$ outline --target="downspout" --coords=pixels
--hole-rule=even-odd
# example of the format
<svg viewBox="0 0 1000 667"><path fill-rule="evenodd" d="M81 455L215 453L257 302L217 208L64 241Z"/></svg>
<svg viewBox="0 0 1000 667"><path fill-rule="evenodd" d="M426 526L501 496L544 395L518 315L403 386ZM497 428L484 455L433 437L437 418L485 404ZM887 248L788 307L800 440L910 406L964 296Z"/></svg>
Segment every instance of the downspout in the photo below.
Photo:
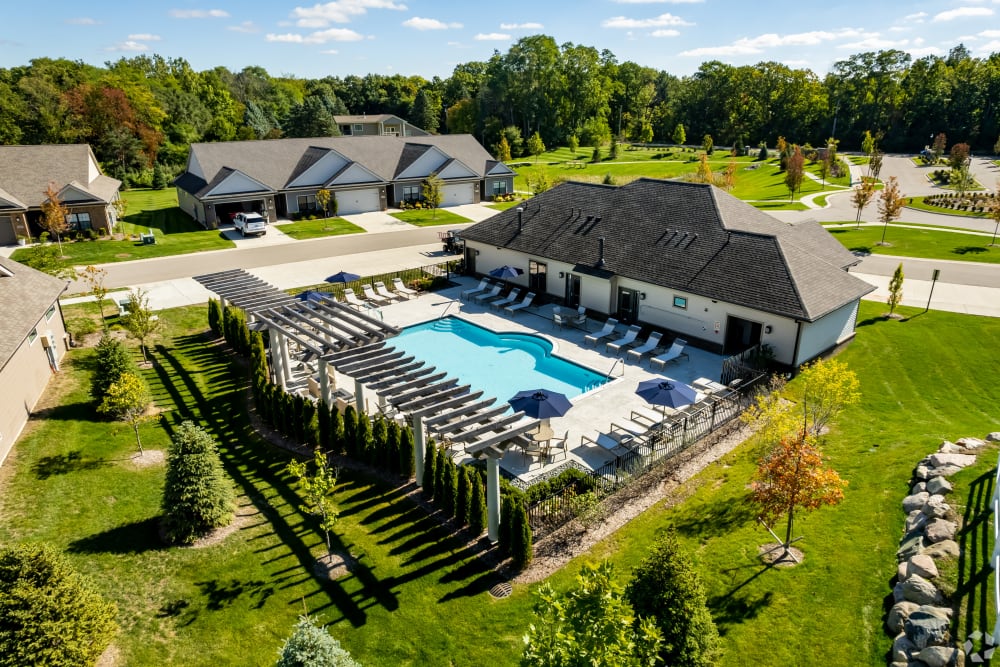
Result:
<svg viewBox="0 0 1000 667"><path fill-rule="evenodd" d="M796 320L797 329L796 334L792 363L793 369L798 367L798 357L801 338L802 330L802 320Z"/></svg>

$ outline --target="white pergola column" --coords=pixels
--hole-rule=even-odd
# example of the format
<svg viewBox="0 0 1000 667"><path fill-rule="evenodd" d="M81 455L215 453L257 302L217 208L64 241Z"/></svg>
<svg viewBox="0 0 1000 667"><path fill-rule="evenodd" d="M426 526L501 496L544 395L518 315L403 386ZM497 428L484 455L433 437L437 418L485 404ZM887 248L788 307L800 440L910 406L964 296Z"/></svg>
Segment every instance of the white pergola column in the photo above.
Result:
<svg viewBox="0 0 1000 667"><path fill-rule="evenodd" d="M417 487L422 486L424 472L425 436L422 414L413 416L413 424L412 428L414 441L414 467Z"/></svg>
<svg viewBox="0 0 1000 667"><path fill-rule="evenodd" d="M227 305L226 299L224 296L220 295L219 297L221 310L222 309L224 311Z"/></svg>
<svg viewBox="0 0 1000 667"><path fill-rule="evenodd" d="M365 414L365 404L364 387L361 382L355 379L355 401L356 409L359 414Z"/></svg>
<svg viewBox="0 0 1000 667"><path fill-rule="evenodd" d="M320 378L320 386L322 399L327 407L328 410L332 404L333 398L331 384L328 369L328 362L321 357L318 362L318 366Z"/></svg>
<svg viewBox="0 0 1000 667"><path fill-rule="evenodd" d="M486 493L488 517L487 528L488 526L488 537L491 542L496 543L499 539L500 509L499 458L487 457L487 486Z"/></svg>
<svg viewBox="0 0 1000 667"><path fill-rule="evenodd" d="M282 368L282 357L280 349L279 337L281 336L280 332L277 328L269 327L269 344L271 356L271 368L272 382L278 384L282 389L286 388L284 372Z"/></svg>
<svg viewBox="0 0 1000 667"><path fill-rule="evenodd" d="M281 361L282 370L285 383L290 382L292 378L291 369L291 364L289 356L288 345L287 339L283 331L279 331L277 336Z"/></svg>

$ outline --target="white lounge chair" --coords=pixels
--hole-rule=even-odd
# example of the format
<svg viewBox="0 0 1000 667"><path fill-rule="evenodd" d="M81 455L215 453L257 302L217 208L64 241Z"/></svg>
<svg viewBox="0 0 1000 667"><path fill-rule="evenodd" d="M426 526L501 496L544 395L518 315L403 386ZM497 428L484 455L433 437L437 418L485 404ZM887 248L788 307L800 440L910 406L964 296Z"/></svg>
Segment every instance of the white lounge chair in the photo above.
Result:
<svg viewBox="0 0 1000 667"><path fill-rule="evenodd" d="M520 288L513 288L507 296L503 298L490 303L490 307L498 310L516 302L520 297L521 292Z"/></svg>
<svg viewBox="0 0 1000 667"><path fill-rule="evenodd" d="M623 337L615 341L606 343L606 351L612 351L618 354L622 348L627 347L634 343L638 335L641 331L641 327L637 325L631 325L628 329Z"/></svg>
<svg viewBox="0 0 1000 667"><path fill-rule="evenodd" d="M417 291L406 287L399 276L392 279L393 289L397 294L400 294L407 298L410 298L417 295Z"/></svg>
<svg viewBox="0 0 1000 667"><path fill-rule="evenodd" d="M386 305L392 302L392 299L387 299L376 294L374 291L372 286L368 284L363 284L362 289L365 299L377 305Z"/></svg>
<svg viewBox="0 0 1000 667"><path fill-rule="evenodd" d="M366 303L358 298L352 288L344 288L344 299L346 303L360 310L366 306Z"/></svg>
<svg viewBox="0 0 1000 667"><path fill-rule="evenodd" d="M518 311L529 307L536 296L534 292L529 292L520 303L508 306L504 310L512 315L514 315Z"/></svg>
<svg viewBox="0 0 1000 667"><path fill-rule="evenodd" d="M688 354L683 350L688 341L678 338L673 341L670 349L665 354L650 358L650 366L657 365L662 369L668 363L679 360L681 357L688 358Z"/></svg>
<svg viewBox="0 0 1000 667"><path fill-rule="evenodd" d="M462 300L479 295L486 292L489 288L489 279L483 278L477 287L472 289L462 291L460 296Z"/></svg>
<svg viewBox="0 0 1000 667"><path fill-rule="evenodd" d="M397 294L390 292L382 281L378 281L374 283L374 290L376 294L390 301L401 300L403 297Z"/></svg>
<svg viewBox="0 0 1000 667"><path fill-rule="evenodd" d="M476 303L484 303L499 297L501 291L503 286L499 283L493 285L492 289L488 292L474 296Z"/></svg>
<svg viewBox="0 0 1000 667"><path fill-rule="evenodd" d="M602 329L598 332L594 334L589 334L585 336L585 342L593 343L596 347L598 341L613 334L618 324L618 320L614 318L609 318L605 323Z"/></svg>
<svg viewBox="0 0 1000 667"><path fill-rule="evenodd" d="M642 345L628 351L627 355L629 360L635 359L637 362L641 363L643 356L657 348L662 337L662 332L652 332L647 339Z"/></svg>

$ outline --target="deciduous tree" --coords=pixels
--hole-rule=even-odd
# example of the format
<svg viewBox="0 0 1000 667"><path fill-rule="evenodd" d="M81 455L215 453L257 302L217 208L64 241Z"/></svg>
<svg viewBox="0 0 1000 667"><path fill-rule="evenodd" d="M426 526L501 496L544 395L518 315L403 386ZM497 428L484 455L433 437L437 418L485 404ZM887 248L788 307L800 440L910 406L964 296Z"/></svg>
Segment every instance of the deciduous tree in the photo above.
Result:
<svg viewBox="0 0 1000 667"><path fill-rule="evenodd" d="M188 544L218 528L229 524L233 518L234 498L232 484L225 472L214 441L207 432L190 421L184 421L175 431L168 456L162 503L163 516L162 524L165 535L170 542Z"/></svg>
<svg viewBox="0 0 1000 667"><path fill-rule="evenodd" d="M968 166L970 159L970 148L968 144L964 143L953 144L950 153L949 163L952 170L957 170Z"/></svg>
<svg viewBox="0 0 1000 667"><path fill-rule="evenodd" d="M144 452L138 427L151 418L145 414L152 400L148 387L142 377L133 372L127 371L120 375L118 379L110 384L97 411L129 425L133 428L137 446L141 456Z"/></svg>
<svg viewBox="0 0 1000 667"><path fill-rule="evenodd" d="M107 290L103 284L107 276L107 271L89 264L86 268L77 272L78 277L86 283L95 299L98 304L101 315L102 326L106 332L108 328L104 310L104 304L106 300Z"/></svg>
<svg viewBox="0 0 1000 667"><path fill-rule="evenodd" d="M872 180L863 179L861 183L855 187L852 196L852 202L857 210L856 220L857 226L860 226L860 220L863 210L871 200L875 192L875 186Z"/></svg>
<svg viewBox="0 0 1000 667"><path fill-rule="evenodd" d="M120 320L125 329L139 341L144 363L148 361L146 353L146 340L155 333L159 326L158 318L149 307L149 301L145 291L139 288L130 291L127 312Z"/></svg>
<svg viewBox="0 0 1000 667"><path fill-rule="evenodd" d="M854 405L860 401L860 384L856 375L844 362L832 358L817 360L802 367L798 380L803 387L802 407L803 415L802 427L809 435L819 435L830 422L847 407Z"/></svg>
<svg viewBox="0 0 1000 667"><path fill-rule="evenodd" d="M507 162L511 161L511 149L506 137L501 135L500 139L495 148L496 156L497 160L503 162Z"/></svg>
<svg viewBox="0 0 1000 667"><path fill-rule="evenodd" d="M686 140L686 131L684 125L679 122L675 127L671 136L672 142L677 145L681 145L685 144Z"/></svg>
<svg viewBox="0 0 1000 667"><path fill-rule="evenodd" d="M936 165L945 151L947 138L945 133L941 132L934 137L931 149L935 164Z"/></svg>
<svg viewBox="0 0 1000 667"><path fill-rule="evenodd" d="M58 247L60 256L62 255L61 244L61 234L68 230L69 226L66 219L69 212L60 199L55 182L50 182L44 192L46 198L41 205L42 214L38 221L39 225L55 237Z"/></svg>
<svg viewBox="0 0 1000 667"><path fill-rule="evenodd" d="M436 219L437 210L440 206L443 200L443 195L444 181L438 176L436 172L432 172L424 181L422 185L422 196L425 203L433 209L432 217Z"/></svg>
<svg viewBox="0 0 1000 667"><path fill-rule="evenodd" d="M579 148L579 140L575 134L571 134L567 140L567 144L570 151L572 155L576 156Z"/></svg>
<svg viewBox="0 0 1000 667"><path fill-rule="evenodd" d="M317 448L313 458L314 472L310 473L305 462L294 460L287 465L287 472L297 479L297 487L301 494L303 502L302 511L318 517L320 528L324 534L328 557L333 557L331 535L338 521L338 513L331 497L337 483L337 470L330 467L325 455Z"/></svg>
<svg viewBox="0 0 1000 667"><path fill-rule="evenodd" d="M905 203L905 198L901 193L896 177L893 176L888 178L881 193L878 206L879 212L879 218L883 223L883 233L879 245L885 245L885 239L888 223L899 217Z"/></svg>
<svg viewBox="0 0 1000 667"><path fill-rule="evenodd" d="M889 295L887 301L889 308L889 316L893 314L894 310L899 304L902 298L902 290L904 277L902 263L899 263L890 280L888 288Z"/></svg>
<svg viewBox="0 0 1000 667"><path fill-rule="evenodd" d="M545 145L539 133L537 131L531 135L527 141L526 147L528 154L534 157L537 164L538 157L547 150L546 149Z"/></svg>
<svg viewBox="0 0 1000 667"><path fill-rule="evenodd" d="M710 184L714 183L714 176L712 172L711 167L708 161L708 156L706 153L702 153L699 157L699 162L695 178L696 182Z"/></svg>
<svg viewBox="0 0 1000 667"><path fill-rule="evenodd" d="M714 150L714 140L710 134L705 134L702 141L702 148L705 154L709 156L713 154Z"/></svg>
<svg viewBox="0 0 1000 667"><path fill-rule="evenodd" d="M325 217L330 217L329 207L332 199L332 194L330 190L323 188L316 191L316 200L317 204L323 212Z"/></svg>
<svg viewBox="0 0 1000 667"><path fill-rule="evenodd" d="M786 170L784 182L790 193L790 201L794 199L794 195L796 191L800 190L804 174L804 157L799 147L795 144L792 148L792 152L786 163Z"/></svg>

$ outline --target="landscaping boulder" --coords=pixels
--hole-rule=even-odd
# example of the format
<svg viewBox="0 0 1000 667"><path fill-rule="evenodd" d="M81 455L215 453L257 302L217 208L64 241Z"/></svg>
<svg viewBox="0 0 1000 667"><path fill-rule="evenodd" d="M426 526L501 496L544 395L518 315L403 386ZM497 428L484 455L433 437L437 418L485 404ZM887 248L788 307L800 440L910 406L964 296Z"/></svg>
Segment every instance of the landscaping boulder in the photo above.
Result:
<svg viewBox="0 0 1000 667"><path fill-rule="evenodd" d="M943 495L951 492L953 488L950 482L945 477L938 476L927 481L926 486L926 490L933 495Z"/></svg>
<svg viewBox="0 0 1000 667"><path fill-rule="evenodd" d="M958 526L953 522L938 518L934 518L928 522L925 528L925 534L927 541L933 544L947 540L953 540Z"/></svg>
<svg viewBox="0 0 1000 667"><path fill-rule="evenodd" d="M924 480L928 479L929 475L929 469L927 465L921 462L916 468L914 472L914 478L918 480Z"/></svg>
<svg viewBox="0 0 1000 667"><path fill-rule="evenodd" d="M897 553L897 561L905 561L916 555L924 552L928 545L924 539L923 531L919 529L906 534L900 543Z"/></svg>
<svg viewBox="0 0 1000 667"><path fill-rule="evenodd" d="M924 481L920 481L914 484L913 484L910 490L910 494L913 495L917 494L921 492L927 491L927 483Z"/></svg>
<svg viewBox="0 0 1000 667"><path fill-rule="evenodd" d="M927 479L937 476L949 477L960 471L962 467L952 464L948 464L940 466L927 468Z"/></svg>
<svg viewBox="0 0 1000 667"><path fill-rule="evenodd" d="M948 640L950 620L946 615L939 613L936 609L926 608L919 608L911 613L904 623L904 628L906 636L917 649L923 649L929 646L944 644Z"/></svg>
<svg viewBox="0 0 1000 667"><path fill-rule="evenodd" d="M934 544L927 546L920 550L919 554L927 555L937 560L945 558L957 558L960 554L960 546L953 540L945 540Z"/></svg>
<svg viewBox="0 0 1000 667"><path fill-rule="evenodd" d="M986 437L986 440L990 442L1000 441L1000 431L990 432Z"/></svg>
<svg viewBox="0 0 1000 667"><path fill-rule="evenodd" d="M906 600L895 603L887 615L886 625L892 635L897 635L904 630L904 623L911 613L912 613L921 607L915 603Z"/></svg>
<svg viewBox="0 0 1000 667"><path fill-rule="evenodd" d="M905 633L901 633L895 637L891 651L892 662L902 662L907 663L911 655L919 649L916 646Z"/></svg>
<svg viewBox="0 0 1000 667"><path fill-rule="evenodd" d="M940 453L963 453L964 449L955 443L946 440L939 446L938 451Z"/></svg>
<svg viewBox="0 0 1000 667"><path fill-rule="evenodd" d="M938 570L933 558L925 554L919 554L909 559L906 563L908 575L917 575L927 579L932 579L938 576Z"/></svg>
<svg viewBox="0 0 1000 667"><path fill-rule="evenodd" d="M946 501L945 497L938 494L929 496L927 503L922 508L922 512L930 518L942 518L947 516L951 510L950 506Z"/></svg>
<svg viewBox="0 0 1000 667"><path fill-rule="evenodd" d="M930 493L923 491L906 497L902 501L903 510L908 514L914 510L921 509L927 502L930 497Z"/></svg>
<svg viewBox="0 0 1000 667"><path fill-rule="evenodd" d="M953 647L943 646L929 646L919 651L916 657L923 662L929 667L947 667L953 663L957 649Z"/></svg>
<svg viewBox="0 0 1000 667"><path fill-rule="evenodd" d="M973 465L976 461L976 456L968 454L950 454L936 453L928 457L930 467L935 468L941 468L947 466L955 466L961 469Z"/></svg>
<svg viewBox="0 0 1000 667"><path fill-rule="evenodd" d="M915 574L908 577L901 585L901 593L904 600L914 602L920 605L928 605L939 604L943 599L941 592L932 583L920 576Z"/></svg>
<svg viewBox="0 0 1000 667"><path fill-rule="evenodd" d="M907 516L905 524L905 529L906 533L922 529L928 521L928 517L923 513L922 509L917 509L910 512Z"/></svg>
<svg viewBox="0 0 1000 667"><path fill-rule="evenodd" d="M955 444L967 450L975 450L985 446L986 442L979 438L969 437L965 437L956 441Z"/></svg>

